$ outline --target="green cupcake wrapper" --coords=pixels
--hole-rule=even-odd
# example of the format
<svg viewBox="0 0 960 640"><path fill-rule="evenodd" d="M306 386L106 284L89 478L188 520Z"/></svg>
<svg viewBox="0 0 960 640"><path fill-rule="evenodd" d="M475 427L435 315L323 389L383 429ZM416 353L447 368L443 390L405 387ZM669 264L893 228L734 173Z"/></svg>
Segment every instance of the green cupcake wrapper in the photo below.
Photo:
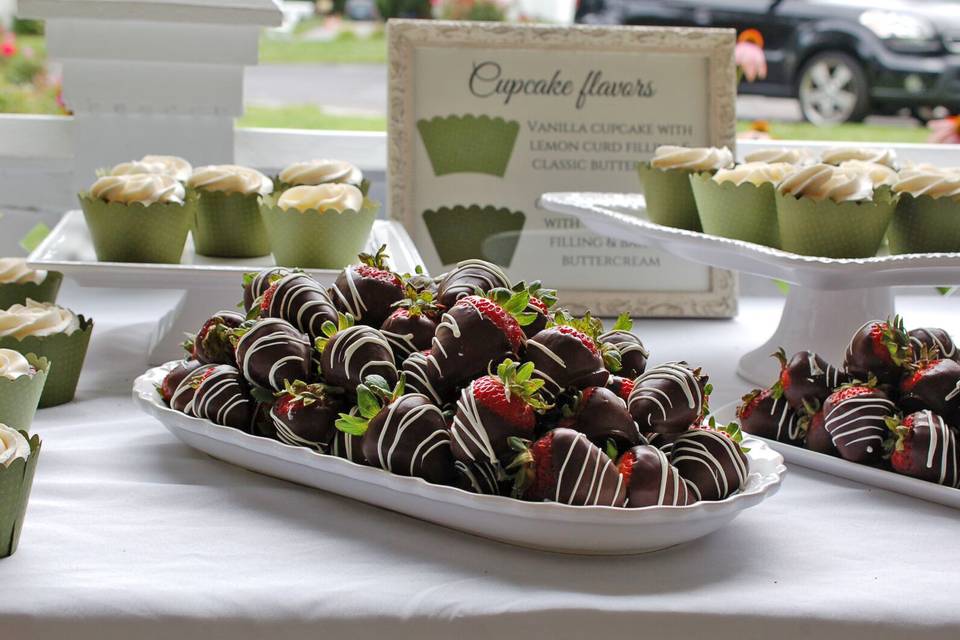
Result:
<svg viewBox="0 0 960 640"><path fill-rule="evenodd" d="M0 558L11 556L17 549L31 491L38 459L42 444L38 435L31 436L21 429L21 433L29 441L30 455L26 460L19 458L6 467L0 464Z"/></svg>
<svg viewBox="0 0 960 640"><path fill-rule="evenodd" d="M916 197L911 194L902 194L898 202L888 233L891 254L960 252L960 201L949 198L934 198L927 196Z"/></svg>
<svg viewBox="0 0 960 640"><path fill-rule="evenodd" d="M80 194L79 198L99 261L119 262L175 264L180 262L186 239L192 225L193 209L189 201L183 205L171 203L155 203L150 205L113 203L91 198L86 194Z"/></svg>
<svg viewBox="0 0 960 640"><path fill-rule="evenodd" d="M260 213L261 195L196 190L195 220L193 226L193 234L196 254L205 256L234 258L258 257L270 254L270 243Z"/></svg>
<svg viewBox="0 0 960 640"><path fill-rule="evenodd" d="M663 170L651 167L648 162L642 162L637 165L640 179L643 186L648 218L656 224L698 232L702 230L696 203L689 178L691 172L683 169L671 169Z"/></svg>
<svg viewBox="0 0 960 640"><path fill-rule="evenodd" d="M33 376L21 376L12 380L0 378L0 423L15 428L29 431L43 391L45 383L50 372L51 367L48 359L38 357L32 353L24 355L36 371Z"/></svg>
<svg viewBox="0 0 960 640"><path fill-rule="evenodd" d="M765 183L758 186L751 183L737 185L732 182L716 183L711 173L690 174L689 179L693 192L703 231L708 234L779 248L779 234L773 183Z"/></svg>
<svg viewBox="0 0 960 640"><path fill-rule="evenodd" d="M434 245L443 264L455 264L468 259L481 258L504 267L510 267L527 216L523 212L489 206L472 205L468 206L441 207L435 210L427 210L422 214Z"/></svg>
<svg viewBox="0 0 960 640"><path fill-rule="evenodd" d="M380 204L367 199L359 212L351 210L340 212L333 210L322 212L313 209L303 212L294 209L284 210L276 206L275 199L269 199L261 205L261 214L266 227L276 265L291 268L339 269L354 262L367 243Z"/></svg>
<svg viewBox="0 0 960 640"><path fill-rule="evenodd" d="M7 309L16 304L24 305L28 298L38 302L44 302L55 303L63 278L63 274L56 271L48 271L45 279L40 283L10 283L0 284L0 309Z"/></svg>
<svg viewBox="0 0 960 640"><path fill-rule="evenodd" d="M838 203L831 200L816 201L810 198L785 195L777 191L775 196L782 248L792 253L831 258L865 258L875 256L882 243L896 206L896 201L887 191L878 191L872 201Z"/></svg>
<svg viewBox="0 0 960 640"><path fill-rule="evenodd" d="M0 348L12 349L23 354L31 353L49 360L51 366L40 399L39 408L47 408L64 404L73 400L93 328L93 322L79 315L80 329L70 334L59 333L48 336L29 336L19 339L10 336L0 337Z"/></svg>
<svg viewBox="0 0 960 640"><path fill-rule="evenodd" d="M503 177L509 164L520 129L519 122L491 116L466 114L462 116L454 115L417 120L417 126L436 177L455 173L477 173Z"/></svg>
<svg viewBox="0 0 960 640"><path fill-rule="evenodd" d="M286 190L298 185L289 184L281 181L278 175L272 178L273 184L274 185L273 194L275 199L279 197ZM368 196L369 191L371 184L368 179L364 178L358 187L365 198ZM328 183L331 184L338 184L336 183Z"/></svg>

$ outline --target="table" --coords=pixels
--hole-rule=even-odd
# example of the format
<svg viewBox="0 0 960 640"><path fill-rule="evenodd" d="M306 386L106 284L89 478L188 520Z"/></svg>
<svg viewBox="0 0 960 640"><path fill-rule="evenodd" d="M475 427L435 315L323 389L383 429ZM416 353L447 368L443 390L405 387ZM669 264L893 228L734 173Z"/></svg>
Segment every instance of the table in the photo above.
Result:
<svg viewBox="0 0 960 640"><path fill-rule="evenodd" d="M650 555L619 558L572 557L512 548L228 466L191 450L134 408L129 397L132 381L144 368L150 324L175 301L169 294L71 289L68 285L60 301L95 318L97 325L76 403L40 412L34 426L45 444L18 553L0 563L0 638L13 640L69 637L76 640L301 638L590 637L758 639L957 638L960 634L960 512L799 468L791 468L780 493L708 539ZM684 358L703 365L715 386L715 406L734 400L747 389L734 373L738 356L772 330L782 299L744 299L737 320L640 320L636 328L651 350L653 362ZM960 333L960 299L901 298L908 324L939 324Z"/></svg>

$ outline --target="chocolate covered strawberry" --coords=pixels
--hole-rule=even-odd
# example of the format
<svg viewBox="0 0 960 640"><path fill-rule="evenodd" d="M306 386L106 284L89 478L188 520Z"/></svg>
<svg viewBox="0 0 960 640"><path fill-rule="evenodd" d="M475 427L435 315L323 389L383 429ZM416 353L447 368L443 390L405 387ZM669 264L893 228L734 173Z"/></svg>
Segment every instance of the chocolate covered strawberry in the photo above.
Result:
<svg viewBox="0 0 960 640"><path fill-rule="evenodd" d="M823 405L824 427L841 457L849 461L872 465L879 464L882 460L887 432L886 420L896 414L896 407L883 392L871 386L856 383L840 389L829 396Z"/></svg>
<svg viewBox="0 0 960 640"><path fill-rule="evenodd" d="M427 397L419 394L404 394L404 380L402 376L393 390L388 390L385 381L377 376L372 376L356 388L360 416L341 415L336 424L338 429L350 435L362 435L362 451L368 463L400 475L419 477L436 484L451 484L455 476L454 463L450 447L450 435L444 415Z"/></svg>
<svg viewBox="0 0 960 640"><path fill-rule="evenodd" d="M456 476L453 484L463 490L483 495L509 496L513 487L512 479L504 473L501 467L484 461L466 462L455 460L454 465Z"/></svg>
<svg viewBox="0 0 960 640"><path fill-rule="evenodd" d="M418 291L408 284L404 299L395 304L395 310L387 317L380 330L390 343L398 366L402 366L403 361L412 353L422 351L430 348L441 312L440 307L434 303L433 293L426 291Z"/></svg>
<svg viewBox="0 0 960 640"><path fill-rule="evenodd" d="M257 306L259 306L259 302L263 295L272 284L292 272L285 267L271 267L257 272L246 273L243 277L243 306L246 312L250 312Z"/></svg>
<svg viewBox="0 0 960 640"><path fill-rule="evenodd" d="M923 359L907 367L907 372L901 380L899 387L900 396L899 403L902 409L908 413L924 410L930 410L941 416L951 425L960 425L960 364L953 360L938 358L936 359ZM923 357L929 356L929 352L923 351Z"/></svg>
<svg viewBox="0 0 960 640"><path fill-rule="evenodd" d="M366 377L372 375L380 376L391 386L396 383L398 376L391 345L379 330L363 325L354 325L352 316L340 314L337 326L330 322L323 324L324 337L315 340L316 349L320 351L320 368L322 376L328 384L346 389L349 393L353 393Z"/></svg>
<svg viewBox="0 0 960 640"><path fill-rule="evenodd" d="M942 328L927 327L909 330L908 335L914 360L928 359L923 354L924 349L933 357L952 360L960 360L960 355L950 334Z"/></svg>
<svg viewBox="0 0 960 640"><path fill-rule="evenodd" d="M537 413L545 410L548 406L539 393L544 381L532 378L533 365L529 363L521 366L508 358L498 366L496 374L480 377L464 388L456 405L456 413L451 426L452 450L455 458L467 463L484 461L497 466L511 451L509 439L513 437L532 439L536 426Z"/></svg>
<svg viewBox="0 0 960 640"><path fill-rule="evenodd" d="M646 369L649 353L638 336L632 333L633 322L629 315L625 313L619 317L611 330L600 334L599 339L601 343L608 344L615 348L619 355L620 368L614 372L621 376L633 379L643 374Z"/></svg>
<svg viewBox="0 0 960 640"><path fill-rule="evenodd" d="M161 384L157 388L160 393L163 400L166 404L170 405L172 397L179 384L191 373L204 364L196 360L191 359L178 362L165 376Z"/></svg>
<svg viewBox="0 0 960 640"><path fill-rule="evenodd" d="M223 310L216 313L205 322L196 335L184 344L184 348L189 352L191 357L204 364L237 364L234 346L231 338L233 330L241 326L246 319L237 312Z"/></svg>
<svg viewBox="0 0 960 640"><path fill-rule="evenodd" d="M430 398L432 402L442 407L455 399L456 395L452 393L440 393L441 389L449 390L435 378L436 370L430 366L428 359L430 350L413 352L404 361L400 371L405 375L407 382L407 388L412 392L420 393Z"/></svg>
<svg viewBox="0 0 960 640"><path fill-rule="evenodd" d="M329 454L342 458L361 465L368 465L367 461L362 450L363 435L355 435L336 429L336 432L329 448ZM347 415L356 417L360 415L358 406L352 406Z"/></svg>
<svg viewBox="0 0 960 640"><path fill-rule="evenodd" d="M894 437L890 445L891 450L890 463L895 472L947 486L957 488L960 484L960 451L957 444L957 436L953 429L944 422L943 418L931 411L925 410L909 414L902 421L894 418L888 419L888 425Z"/></svg>
<svg viewBox="0 0 960 640"><path fill-rule="evenodd" d="M169 404L172 409L190 415L195 416L194 409L194 401L196 390L205 375L207 375L215 369L216 365L203 365L193 369L181 377L179 384L174 388L170 398Z"/></svg>
<svg viewBox="0 0 960 640"><path fill-rule="evenodd" d="M605 387L587 387L575 395L571 402L563 407L563 416L559 421L558 426L573 429L585 434L589 440L606 451L611 450L615 452L623 451L640 443L640 435L636 424L626 407L626 403L617 395Z"/></svg>
<svg viewBox="0 0 960 640"><path fill-rule="evenodd" d="M285 385L284 389L276 394L276 399L270 410L270 416L274 426L277 439L289 445L307 447L323 453L327 452L337 431L335 423L343 409L342 395L333 392L331 388L320 383L310 384L298 380Z"/></svg>
<svg viewBox="0 0 960 640"><path fill-rule="evenodd" d="M340 312L352 315L357 322L379 329L383 323L393 310L393 305L404 297L404 287L401 278L386 267L386 245L382 245L374 256L364 253L359 256L361 264L349 266L340 273L330 290L330 296Z"/></svg>
<svg viewBox="0 0 960 640"><path fill-rule="evenodd" d="M545 381L544 395L551 400L566 389L581 389L591 386L604 386L609 376L609 369L619 370L619 353L608 344L600 343L598 338L603 325L588 314L578 320L562 312L555 315L553 325L531 337L526 344L526 359L535 365L534 376Z"/></svg>
<svg viewBox="0 0 960 640"><path fill-rule="evenodd" d="M324 288L315 280L307 274L294 272L274 280L261 297L259 303L260 317L280 318L288 322L313 340L322 336L322 324L327 321L336 322L338 318L337 310Z"/></svg>
<svg viewBox="0 0 960 640"><path fill-rule="evenodd" d="M844 368L849 375L858 380L865 381L873 377L883 384L896 384L903 373L905 365L910 362L912 355L909 339L899 315L885 321L873 321L865 323L854 335L845 351Z"/></svg>
<svg viewBox="0 0 960 640"><path fill-rule="evenodd" d="M772 355L779 361L781 368L777 383L773 386L773 392L778 398L781 394L793 410L799 412L818 409L834 389L851 381L847 374L829 364L815 353L808 351L801 351L788 358L782 348Z"/></svg>
<svg viewBox="0 0 960 640"><path fill-rule="evenodd" d="M443 307L450 309L462 298L473 295L482 295L497 288L511 288L509 279L503 270L495 264L477 259L471 259L459 263L442 277L438 285L437 300Z"/></svg>
<svg viewBox="0 0 960 640"><path fill-rule="evenodd" d="M797 445L802 443L805 435L800 417L787 402L785 398L770 389L757 389L744 396L736 411L737 417L744 431L751 434L785 443Z"/></svg>
<svg viewBox="0 0 960 640"><path fill-rule="evenodd" d="M206 371L197 381L192 406L192 415L209 420L219 425L232 427L248 433L253 433L253 420L256 408L256 403L245 380L237 369L230 365L218 365Z"/></svg>
<svg viewBox="0 0 960 640"><path fill-rule="evenodd" d="M660 365L649 370L635 380L633 388L628 400L628 409L636 421L642 433L652 432L665 433L681 433L698 423L705 414L711 389L708 383L708 376L702 374L701 369L691 369L686 362L674 362Z"/></svg>
<svg viewBox="0 0 960 640"><path fill-rule="evenodd" d="M510 444L516 455L508 467L515 477L513 497L534 501L552 501L573 505L625 506L626 498L626 487L622 477L613 461L599 448L588 440L585 435L570 429L556 428L532 443L519 438L512 438Z"/></svg>
<svg viewBox="0 0 960 640"><path fill-rule="evenodd" d="M529 338L546 328L550 320L551 310L557 301L557 294L556 290L543 288L541 281L533 281L529 285L522 280L512 287L513 292L526 291L529 296L529 300L525 312L534 316L533 320L523 327L524 334Z"/></svg>
<svg viewBox="0 0 960 640"><path fill-rule="evenodd" d="M694 501L688 485L680 475L678 470L670 462L667 455L655 446L647 445L634 446L619 458L617 466L627 490L627 501L625 506L632 508L651 506L684 506Z"/></svg>
<svg viewBox="0 0 960 640"><path fill-rule="evenodd" d="M263 318L256 321L249 321L231 333L236 344L236 356L239 367L247 381L256 386L275 391L283 390L287 382L298 380L310 381L313 377L312 357L313 351L310 340L290 323L278 318Z"/></svg>
<svg viewBox="0 0 960 640"><path fill-rule="evenodd" d="M804 446L809 450L831 456L839 457L839 453L833 443L831 435L826 431L823 410L821 409L812 415L803 419L806 425L804 442Z"/></svg>
<svg viewBox="0 0 960 640"><path fill-rule="evenodd" d="M622 399L623 399L625 403L629 401L629 397L633 389L634 383L633 379L629 378L611 375L606 383L606 387L612 391Z"/></svg>
<svg viewBox="0 0 960 640"><path fill-rule="evenodd" d="M742 434L738 425L717 426L711 419L710 425L700 425L689 430L674 441L670 453L670 460L687 483L692 495L698 500L722 500L740 490L746 481L749 469L748 460L741 446Z"/></svg>
<svg viewBox="0 0 960 640"><path fill-rule="evenodd" d="M521 326L532 319L525 311L529 297L526 292L513 293L502 288L489 293L487 297L472 295L462 298L442 316L435 333L427 359L432 369L431 377L441 385L441 395L489 371L490 367L508 358L517 359L526 340Z"/></svg>

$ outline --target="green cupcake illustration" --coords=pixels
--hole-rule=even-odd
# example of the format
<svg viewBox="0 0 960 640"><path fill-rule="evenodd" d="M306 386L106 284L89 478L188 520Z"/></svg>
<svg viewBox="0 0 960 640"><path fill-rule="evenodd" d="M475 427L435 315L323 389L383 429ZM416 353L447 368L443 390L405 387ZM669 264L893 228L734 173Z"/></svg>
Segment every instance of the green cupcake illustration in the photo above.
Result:
<svg viewBox="0 0 960 640"><path fill-rule="evenodd" d="M422 213L432 240L443 264L454 264L471 258L481 258L505 267L510 267L526 218L523 212L489 206L472 205L468 206L457 205L453 207L442 207Z"/></svg>
<svg viewBox="0 0 960 640"><path fill-rule="evenodd" d="M458 173L480 173L503 178L509 163L520 128L519 122L484 115L478 116L467 114L462 116L454 115L418 120L417 125L436 176Z"/></svg>

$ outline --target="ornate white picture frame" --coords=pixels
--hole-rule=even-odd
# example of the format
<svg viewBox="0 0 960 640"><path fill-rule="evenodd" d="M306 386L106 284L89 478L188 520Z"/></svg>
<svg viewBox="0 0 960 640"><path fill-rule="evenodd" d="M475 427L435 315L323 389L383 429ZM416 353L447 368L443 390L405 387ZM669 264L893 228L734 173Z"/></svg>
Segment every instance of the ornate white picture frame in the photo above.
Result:
<svg viewBox="0 0 960 640"><path fill-rule="evenodd" d="M497 150L482 147L469 157L450 160L449 144L468 118L478 137L494 140L494 147L509 136L500 111L475 106L460 95L470 82L468 99L496 94L505 84L493 82L500 77L502 60L510 60L529 71L532 59L557 60L554 72L536 87L543 92L554 91L557 99L590 101L608 118L612 108L627 121L636 102L627 101L613 108L611 98L595 92L584 98L591 73L573 68L587 60L596 60L599 69L610 60L621 70L633 59L656 69L680 70L658 78L665 95L681 96L657 108L669 120L674 105L698 124L696 146L726 146L734 149L736 80L734 57L735 34L732 30L637 27L514 25L499 23L392 20L388 23L389 67L388 184L391 217L404 223L432 270L456 262L456 253L441 256L427 230L427 215L442 211L478 221L480 212L501 216L507 226L519 216L522 231L510 231L514 238L507 261L540 259L546 252L536 247L517 253L518 241L544 242L545 230L523 228L524 212L515 204L481 207L475 203L488 193L503 197L524 183L532 165L518 164L536 141L530 139L520 152L508 151L505 160L497 160ZM551 269L522 268L524 278L537 277L560 289L562 303L576 313L590 309L595 315L614 315L628 310L633 316L674 317L729 317L736 314L737 278L732 272L695 265L666 256L655 287L631 287L620 284L624 276L604 273L604 267L572 269L574 283L551 282ZM470 235L469 226L456 224L454 244ZM520 115L506 118L516 129L533 125ZM450 194L463 194L463 206L447 206ZM551 175L550 191L575 190L553 187L564 182ZM635 98L642 98L645 82L637 78ZM645 155L632 155L634 162L648 156L653 150L644 148ZM638 177L628 183L637 191L641 190ZM486 83L479 91L474 83L477 76ZM609 178L612 172L596 173L599 179ZM569 79L571 91L564 92L563 83ZM519 91L510 101L526 98ZM436 114L468 114L442 118Z"/></svg>

